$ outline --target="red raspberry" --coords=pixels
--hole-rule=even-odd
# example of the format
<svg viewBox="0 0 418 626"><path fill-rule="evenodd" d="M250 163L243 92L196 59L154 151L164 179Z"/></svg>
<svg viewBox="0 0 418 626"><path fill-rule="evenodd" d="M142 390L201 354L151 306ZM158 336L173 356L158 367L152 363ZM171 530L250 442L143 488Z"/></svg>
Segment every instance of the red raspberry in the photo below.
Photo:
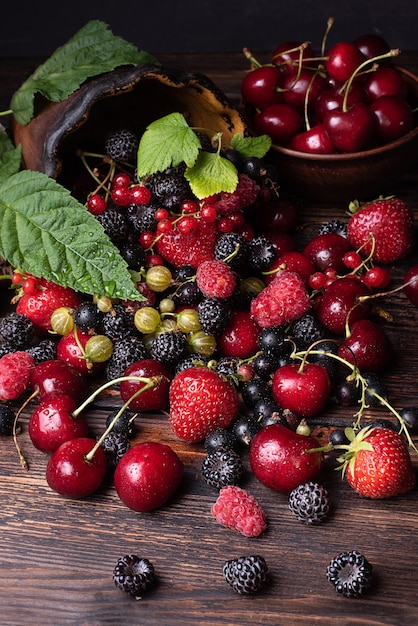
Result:
<svg viewBox="0 0 418 626"><path fill-rule="evenodd" d="M220 524L226 527L235 529L246 537L256 537L263 533L267 527L266 516L262 508L252 495L238 486L226 486L221 489L217 500L212 507L212 514Z"/></svg>
<svg viewBox="0 0 418 626"><path fill-rule="evenodd" d="M31 372L35 365L33 357L29 353L22 351L17 351L13 353L9 353L0 358L0 400L3 401L13 400L19 397L28 387L30 382Z"/></svg>
<svg viewBox="0 0 418 626"><path fill-rule="evenodd" d="M207 297L226 298L232 295L236 286L236 278L231 268L223 260L209 260L200 264L196 273L196 283L203 295Z"/></svg>
<svg viewBox="0 0 418 626"><path fill-rule="evenodd" d="M220 199L215 202L214 205L218 214L225 214L237 212L254 203L257 198L260 188L256 182L244 174L240 174L239 177L238 184L234 192L221 192Z"/></svg>
<svg viewBox="0 0 418 626"><path fill-rule="evenodd" d="M295 272L284 270L280 270L276 275L273 281L258 294L251 302L251 314L256 323L262 328L287 324L298 319L310 309L311 305L309 296L303 280L300 275Z"/></svg>

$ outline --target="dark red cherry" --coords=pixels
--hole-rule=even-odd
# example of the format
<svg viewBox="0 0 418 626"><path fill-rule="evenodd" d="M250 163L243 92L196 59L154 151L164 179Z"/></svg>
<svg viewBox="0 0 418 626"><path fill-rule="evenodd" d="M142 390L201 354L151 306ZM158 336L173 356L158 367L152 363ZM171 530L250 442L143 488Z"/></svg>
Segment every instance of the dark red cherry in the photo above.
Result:
<svg viewBox="0 0 418 626"><path fill-rule="evenodd" d="M253 121L256 132L260 134L265 134L269 135L274 143L285 146L290 142L291 138L303 128L303 118L300 112L285 103L273 104L258 112L254 116Z"/></svg>
<svg viewBox="0 0 418 626"><path fill-rule="evenodd" d="M327 88L327 84L325 78L319 74L309 69L302 69L295 82L296 77L292 74L288 74L283 77L281 84L283 91L283 101L303 113L305 109L305 103L307 103L308 109L312 109L320 93Z"/></svg>
<svg viewBox="0 0 418 626"><path fill-rule="evenodd" d="M316 154L331 154L335 152L335 148L323 125L321 124L317 124L311 128L294 135L290 143L290 148L298 151Z"/></svg>
<svg viewBox="0 0 418 626"><path fill-rule="evenodd" d="M337 43L329 49L325 63L325 69L331 77L338 81L344 82L351 78L353 74L357 69L366 59L360 50L359 47L352 43L348 42L340 42Z"/></svg>
<svg viewBox="0 0 418 626"><path fill-rule="evenodd" d="M314 108L315 117L318 121L322 122L328 112L337 109L341 109L343 105L344 95L337 86L333 88L328 88L320 93L315 103L315 110ZM361 84L353 82L350 88L347 98L347 106L350 107L357 102L367 102L368 100L365 92Z"/></svg>
<svg viewBox="0 0 418 626"><path fill-rule="evenodd" d="M269 201L263 204L259 211L256 210L252 215L252 221L258 232L270 236L271 232L278 233L289 233L293 231L297 222L299 211L299 206L296 201L281 194L279 195L274 194Z"/></svg>
<svg viewBox="0 0 418 626"><path fill-rule="evenodd" d="M388 336L380 325L368 319L361 319L352 324L349 336L346 337L338 349L338 355L342 358L356 366L362 372L373 372L378 374L388 369L392 362L393 356L393 348Z"/></svg>
<svg viewBox="0 0 418 626"><path fill-rule="evenodd" d="M332 232L319 235L310 240L303 250L303 254L313 262L317 270L322 271L329 268L333 268L338 273L342 273L346 268L343 259L345 254L352 249L348 239L337 233Z"/></svg>
<svg viewBox="0 0 418 626"><path fill-rule="evenodd" d="M336 279L331 285L327 287L316 303L316 310L319 321L326 329L337 335L344 335L348 316L351 324L360 319L369 318L371 309L370 300L359 302L358 298L362 296L369 296L370 292L367 286L357 278L350 276Z"/></svg>
<svg viewBox="0 0 418 626"><path fill-rule="evenodd" d="M375 116L377 122L376 129L376 133L379 140L382 144L391 142L402 137L411 131L414 126L414 115L409 105L405 99L392 95L386 95L376 99L370 104L370 109Z"/></svg>
<svg viewBox="0 0 418 626"><path fill-rule="evenodd" d="M281 74L277 67L273 66L260 66L246 74L241 84L241 93L244 101L253 106L259 108L263 108L269 105L280 101L282 97L278 90Z"/></svg>
<svg viewBox="0 0 418 626"><path fill-rule="evenodd" d="M362 53L367 59L371 59L384 54L388 53L390 50L389 44L387 42L383 37L374 33L367 33L354 39L352 43L358 47Z"/></svg>
<svg viewBox="0 0 418 626"><path fill-rule="evenodd" d="M406 99L408 94L408 86L403 76L396 68L389 66L381 66L370 74L366 80L364 87L366 93L369 99L372 100L388 95L394 95Z"/></svg>
<svg viewBox="0 0 418 626"><path fill-rule="evenodd" d="M143 378L147 379L156 376L161 376L161 381L152 387L143 391L135 397L133 395L146 386L146 381L128 380L120 382L120 393L123 401L126 402L132 399L129 406L132 410L139 411L165 410L168 406L169 374L165 366L160 362L152 358L136 361L125 371L125 376Z"/></svg>
<svg viewBox="0 0 418 626"><path fill-rule="evenodd" d="M307 59L313 59L315 56L313 49L309 45L305 46L301 54L300 47L304 44L301 42L290 40L280 43L274 50L272 54L272 62L280 67L281 71L285 73L293 73L297 72L300 61L302 58L302 66Z"/></svg>
<svg viewBox="0 0 418 626"><path fill-rule="evenodd" d="M29 435L33 444L36 448L45 452L52 452L56 449L65 441L78 437L85 437L88 433L88 427L85 417L81 416L76 419L72 416L72 412L76 409L77 404L74 398L70 396L62 394L49 394L36 406L30 417L28 428Z"/></svg>
<svg viewBox="0 0 418 626"><path fill-rule="evenodd" d="M81 401L86 397L88 389L85 377L72 366L68 363L59 359L55 359L42 362L35 366L32 372L31 379L31 387L33 391L38 391L40 400L46 395L55 393L60 394L65 394L71 396L77 401Z"/></svg>
<svg viewBox="0 0 418 626"><path fill-rule="evenodd" d="M375 134L375 119L373 114L365 103L361 102L357 102L346 110L333 110L327 113L323 122L326 131L337 150L346 153L351 153L361 151L369 147L371 144Z"/></svg>

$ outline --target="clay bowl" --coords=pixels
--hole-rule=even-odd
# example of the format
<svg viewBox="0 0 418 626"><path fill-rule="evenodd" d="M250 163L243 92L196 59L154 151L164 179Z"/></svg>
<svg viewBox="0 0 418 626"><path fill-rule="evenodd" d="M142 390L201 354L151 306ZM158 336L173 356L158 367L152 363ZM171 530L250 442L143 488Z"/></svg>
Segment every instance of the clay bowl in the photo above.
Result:
<svg viewBox="0 0 418 626"><path fill-rule="evenodd" d="M118 69L90 80L64 101L57 103L45 101L38 102L35 116L28 125L23 126L15 122L12 129L15 145L21 144L25 168L42 172L70 187L67 182L76 177L80 162L76 154L78 150L83 150L103 152L106 138L109 133L122 128L128 128L140 137L149 123L172 112L183 113L191 126L209 130L210 135L222 131L226 144L235 132L247 134L247 129L241 114L211 80L203 74L166 69L158 65L142 64L134 67Z"/></svg>
<svg viewBox="0 0 418 626"><path fill-rule="evenodd" d="M414 130L403 137L389 144L361 152L348 154L314 155L273 145L271 153L281 173L281 177L286 187L307 199L327 204L346 203L356 199L362 201L373 199L380 195L393 192L394 186L403 176L418 165L418 124ZM418 77L405 69L399 68L409 85L411 105L416 108L418 101Z"/></svg>

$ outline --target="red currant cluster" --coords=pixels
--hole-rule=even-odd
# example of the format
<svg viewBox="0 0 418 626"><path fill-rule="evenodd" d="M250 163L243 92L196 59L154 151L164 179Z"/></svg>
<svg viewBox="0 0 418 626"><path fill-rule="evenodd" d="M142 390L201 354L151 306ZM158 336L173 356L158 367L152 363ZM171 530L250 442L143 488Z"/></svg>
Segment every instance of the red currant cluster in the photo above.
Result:
<svg viewBox="0 0 418 626"><path fill-rule="evenodd" d="M245 48L244 52L251 63L251 69L242 80L241 91L243 100L247 107L255 133L269 135L275 144L304 152L323 154L355 152L386 144L405 135L413 129L415 125L411 96L405 74L391 62L391 58L399 54L399 50L391 50L385 40L378 35L371 34L361 36L351 42L338 42L325 53L325 37L322 46L321 54L316 54L308 42L286 41L277 46L272 54L270 63L262 65Z"/></svg>

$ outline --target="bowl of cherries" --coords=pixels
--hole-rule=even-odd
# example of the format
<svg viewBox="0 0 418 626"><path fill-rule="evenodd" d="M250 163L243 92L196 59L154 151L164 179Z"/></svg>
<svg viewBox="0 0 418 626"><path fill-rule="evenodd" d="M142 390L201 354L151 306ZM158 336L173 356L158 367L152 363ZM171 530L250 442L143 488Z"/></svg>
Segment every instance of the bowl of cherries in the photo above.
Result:
<svg viewBox="0 0 418 626"><path fill-rule="evenodd" d="M365 34L352 41L338 42L327 49L325 36L320 53L316 53L308 42L287 41L278 45L271 55L270 63L260 64L248 50L243 50L252 65L241 82L242 103L247 122L253 134L268 134L272 140L272 157L280 170L284 187L310 200L325 203L349 202L356 199L364 201L392 190L394 184L418 162L418 77L397 63L400 50L391 48L381 36L374 34Z"/></svg>

